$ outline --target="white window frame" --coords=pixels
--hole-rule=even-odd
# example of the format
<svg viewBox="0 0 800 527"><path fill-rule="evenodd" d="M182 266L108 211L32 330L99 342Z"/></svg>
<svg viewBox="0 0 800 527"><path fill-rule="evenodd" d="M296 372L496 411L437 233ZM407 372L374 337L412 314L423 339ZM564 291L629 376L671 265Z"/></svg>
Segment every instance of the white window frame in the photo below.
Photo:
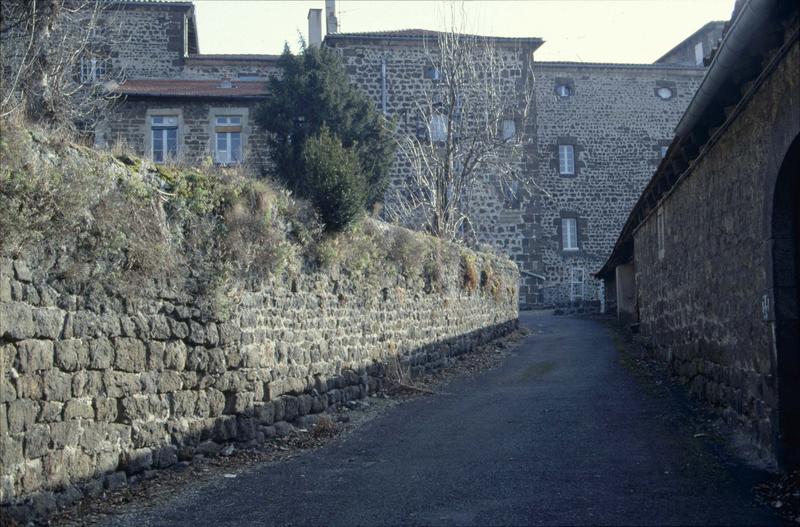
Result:
<svg viewBox="0 0 800 527"><path fill-rule="evenodd" d="M104 59L82 57L80 61L80 77L81 83L86 84L97 82L104 79L107 74L107 61Z"/></svg>
<svg viewBox="0 0 800 527"><path fill-rule="evenodd" d="M695 64L699 66L699 65L703 65L704 58L705 56L702 42L698 42L694 47L695 59Z"/></svg>
<svg viewBox="0 0 800 527"><path fill-rule="evenodd" d="M242 127L244 118L241 114L218 115L214 116L214 159L216 163L226 165L230 164L241 163L243 159L243 146L242 141L244 136ZM239 139L238 143L238 155L234 156L233 140L234 134L238 134ZM220 149L220 139L224 139L225 149ZM234 129L238 127L238 131Z"/></svg>
<svg viewBox="0 0 800 527"><path fill-rule="evenodd" d="M559 144L558 147L559 174L562 175L573 176L576 174L575 169L575 149L573 144Z"/></svg>
<svg viewBox="0 0 800 527"><path fill-rule="evenodd" d="M150 143L150 152L152 161L157 164L162 164L177 158L180 150L179 143L180 136L179 131L179 116L174 114L154 114L149 117ZM169 146L169 131L174 131L175 135L175 146L174 151L170 155ZM162 149L161 147L162 156L160 160L156 159L156 149L155 145L157 136L161 141Z"/></svg>
<svg viewBox="0 0 800 527"><path fill-rule="evenodd" d="M585 297L585 287L586 283L585 276L585 269L581 267L572 267L570 270L570 302L573 303L578 300L582 301Z"/></svg>
<svg viewBox="0 0 800 527"><path fill-rule="evenodd" d="M562 249L564 251L579 251L577 218L561 218Z"/></svg>
<svg viewBox="0 0 800 527"><path fill-rule="evenodd" d="M516 121L513 119L503 119L501 123L501 136L503 141L508 142L515 142L517 138L516 125Z"/></svg>
<svg viewBox="0 0 800 527"><path fill-rule="evenodd" d="M433 143L445 142L447 137L447 116L437 113L436 113L431 116L429 124L430 140Z"/></svg>

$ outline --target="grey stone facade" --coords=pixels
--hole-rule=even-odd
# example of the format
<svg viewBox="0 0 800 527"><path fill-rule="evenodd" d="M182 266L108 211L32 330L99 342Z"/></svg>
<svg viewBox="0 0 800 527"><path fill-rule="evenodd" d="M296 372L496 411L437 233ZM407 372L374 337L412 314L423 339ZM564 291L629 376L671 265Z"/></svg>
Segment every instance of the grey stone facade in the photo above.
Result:
<svg viewBox="0 0 800 527"><path fill-rule="evenodd" d="M617 233L661 157L661 147L669 144L674 128L704 75L704 68L675 65L631 65L534 62L533 51L538 46L519 43L497 45L511 74L532 67L535 78L534 111L528 122L525 142L509 149L508 156L516 156L527 185L512 199L488 176L471 197L477 239L514 259L521 269L520 301L523 307L600 302L600 283L590 275L607 257ZM352 82L363 89L380 108L385 99L388 116L397 120L406 133L414 133L415 103L420 100L424 83L434 82L423 75L429 59L421 40L397 39L390 32L382 41L378 35L329 35L325 42L339 51ZM576 175L568 177L558 175L558 145L567 143L575 146ZM579 242L577 251L562 250L561 217L576 218ZM400 157L393 167L390 193L405 186L410 168ZM572 89L570 96L558 96L555 86L567 83ZM663 100L656 90L667 86L673 95ZM384 100L382 70L385 65L386 96Z"/></svg>
<svg viewBox="0 0 800 527"><path fill-rule="evenodd" d="M444 269L442 291L426 290L424 282L407 280L399 271L389 271L376 283L321 273L272 278L243 291L239 303L224 320L201 313L192 295L179 284L151 284L135 302L114 298L87 300L83 297L59 293L46 268L2 258L0 264L0 506L19 505L21 515L31 508L46 512L85 493L96 494L150 468L164 468L198 453L213 454L228 440L253 444L273 435L288 422L311 423L313 414L381 389L387 364L397 361L412 374L447 363L450 357L512 330L517 325L516 267L507 259L475 254L477 270L491 269L502 290L466 289L459 264Z"/></svg>
<svg viewBox="0 0 800 527"><path fill-rule="evenodd" d="M634 294L623 316L638 323L642 340L686 382L694 394L720 409L728 422L737 426L751 439L765 459L796 467L800 458L800 415L797 388L800 343L798 279L798 232L800 228L800 193L797 176L800 171L800 87L797 5L793 10L786 4L765 16L769 29L758 29L758 36L738 34L738 42L749 42L748 56L738 56L736 73L724 72L731 84L720 83L706 105L693 109L698 121L675 139L669 159L663 163L633 210L611 257L600 273L610 288L634 288ZM636 269L622 285L619 269Z"/></svg>

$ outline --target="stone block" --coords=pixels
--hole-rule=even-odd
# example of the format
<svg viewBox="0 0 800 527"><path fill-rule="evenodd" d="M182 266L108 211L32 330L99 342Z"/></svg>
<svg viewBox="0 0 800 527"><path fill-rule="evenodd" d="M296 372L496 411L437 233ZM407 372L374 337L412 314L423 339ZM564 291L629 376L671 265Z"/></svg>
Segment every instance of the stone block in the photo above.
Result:
<svg viewBox="0 0 800 527"><path fill-rule="evenodd" d="M62 414L64 403L53 401L40 401L41 409L38 417L38 421L45 423L57 422L62 420Z"/></svg>
<svg viewBox="0 0 800 527"><path fill-rule="evenodd" d="M89 352L88 347L81 339L69 339L55 342L54 350L56 366L65 371L72 372L89 366Z"/></svg>
<svg viewBox="0 0 800 527"><path fill-rule="evenodd" d="M173 338L181 340L186 338L189 334L189 329L188 325L184 322L172 319L168 319L169 329L170 327L170 333Z"/></svg>
<svg viewBox="0 0 800 527"><path fill-rule="evenodd" d="M154 341L149 341L146 346L147 350L146 352L147 358L147 368L150 370L162 370L164 367L164 359L166 346L164 342Z"/></svg>
<svg viewBox="0 0 800 527"><path fill-rule="evenodd" d="M39 338L56 339L61 335L64 326L65 312L57 308L40 308L32 310L32 317L35 328L35 336Z"/></svg>
<svg viewBox="0 0 800 527"><path fill-rule="evenodd" d="M262 403L254 405L254 411L255 417L257 421L260 425L271 425L274 421L275 414L274 409L274 405L270 402L268 403Z"/></svg>
<svg viewBox="0 0 800 527"><path fill-rule="evenodd" d="M72 374L59 371L60 370L50 370L45 372L43 376L44 396L47 400L63 402L69 400L72 396Z"/></svg>
<svg viewBox="0 0 800 527"><path fill-rule="evenodd" d="M135 373L146 371L146 350L143 342L136 339L122 337L114 340L115 361L114 364L116 369L123 371Z"/></svg>
<svg viewBox="0 0 800 527"><path fill-rule="evenodd" d="M217 442L225 442L236 438L237 430L237 422L235 416L221 416L215 420L214 426L212 432L212 438Z"/></svg>
<svg viewBox="0 0 800 527"><path fill-rule="evenodd" d="M166 340L170 338L172 334L168 320L164 315L159 314L150 317L149 324L149 332L150 338L157 340Z"/></svg>
<svg viewBox="0 0 800 527"><path fill-rule="evenodd" d="M103 373L103 381L106 391L108 397L116 398L127 397L140 392L139 376L137 374L115 371L107 371Z"/></svg>
<svg viewBox="0 0 800 527"><path fill-rule="evenodd" d="M104 337L88 340L89 358L89 367L93 369L102 370L110 368L114 362L114 349L112 343Z"/></svg>
<svg viewBox="0 0 800 527"><path fill-rule="evenodd" d="M64 421L50 424L50 435L53 448L58 449L68 447L72 447L78 444L82 434L82 429L79 421Z"/></svg>
<svg viewBox="0 0 800 527"><path fill-rule="evenodd" d="M182 389L183 385L183 377L179 372L173 371L163 371L156 374L156 388L158 393L169 393L176 392Z"/></svg>
<svg viewBox="0 0 800 527"><path fill-rule="evenodd" d="M121 455L121 467L129 476L140 473L152 467L153 463L153 457L152 450L148 448L142 448L126 452Z"/></svg>
<svg viewBox="0 0 800 527"><path fill-rule="evenodd" d="M91 399L86 398L82 399L73 399L66 402L64 407L63 416L64 420L75 419L94 419L95 415Z"/></svg>
<svg viewBox="0 0 800 527"><path fill-rule="evenodd" d="M303 394L297 397L298 403L298 415L303 416L310 413L312 409L314 399L312 395L307 394Z"/></svg>
<svg viewBox="0 0 800 527"><path fill-rule="evenodd" d="M28 399L18 399L8 404L8 427L11 434L24 432L30 429L35 422L39 412L39 404L35 401Z"/></svg>
<svg viewBox="0 0 800 527"><path fill-rule="evenodd" d="M26 262L19 260L14 260L13 266L14 268L14 273L17 280L28 283L33 281L33 276Z"/></svg>
<svg viewBox="0 0 800 527"><path fill-rule="evenodd" d="M148 422L144 423L137 423L132 426L132 443L135 448L148 447L154 447L159 446L169 441L169 436L166 424L162 422Z"/></svg>
<svg viewBox="0 0 800 527"><path fill-rule="evenodd" d="M121 488L127 485L127 477L125 471L118 471L111 474L105 475L103 482L103 486L106 490L111 491Z"/></svg>
<svg viewBox="0 0 800 527"><path fill-rule="evenodd" d="M30 373L40 370L46 370L53 368L53 359L54 351L53 342L46 340L23 340L17 344L17 353L20 371Z"/></svg>
<svg viewBox="0 0 800 527"><path fill-rule="evenodd" d="M42 399L44 394L43 381L41 372L35 373L19 375L14 381L16 385L16 393L18 398L23 399L29 399L38 400Z"/></svg>
<svg viewBox="0 0 800 527"><path fill-rule="evenodd" d="M178 449L173 445L168 445L160 448L154 452L154 466L157 468L167 468L174 465L178 462Z"/></svg>
<svg viewBox="0 0 800 527"><path fill-rule="evenodd" d="M287 421L292 421L298 417L298 399L293 396L282 396L281 399L284 403L284 408L283 419Z"/></svg>
<svg viewBox="0 0 800 527"><path fill-rule="evenodd" d="M42 464L39 459L34 459L25 462L22 477L22 489L23 493L28 494L35 492L41 488L44 482L44 477Z"/></svg>
<svg viewBox="0 0 800 527"><path fill-rule="evenodd" d="M48 453L50 446L50 430L49 425L43 424L38 424L33 426L24 434L24 454L27 459L33 459L41 457Z"/></svg>
<svg viewBox="0 0 800 527"><path fill-rule="evenodd" d="M93 404L95 412L96 420L103 422L114 422L117 418L117 400L112 398L102 397L98 397L93 400Z"/></svg>
<svg viewBox="0 0 800 527"><path fill-rule="evenodd" d="M164 366L165 368L177 371L183 371L186 365L187 357L187 350L185 344L181 341L170 341L165 345Z"/></svg>
<svg viewBox="0 0 800 527"><path fill-rule="evenodd" d="M219 454L220 450L221 450L223 446L213 441L204 441L197 445L195 450L195 454L201 454L208 457L214 457Z"/></svg>

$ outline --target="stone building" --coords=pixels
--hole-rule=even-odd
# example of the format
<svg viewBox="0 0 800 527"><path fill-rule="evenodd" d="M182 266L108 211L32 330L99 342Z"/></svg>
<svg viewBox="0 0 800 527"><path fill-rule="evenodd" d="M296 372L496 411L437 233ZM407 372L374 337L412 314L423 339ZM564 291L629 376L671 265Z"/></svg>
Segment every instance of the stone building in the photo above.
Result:
<svg viewBox="0 0 800 527"><path fill-rule="evenodd" d="M119 25L125 31L118 45L94 58L93 80L102 81L106 77L123 81L110 83L109 89L120 98L112 112L95 132L95 143L102 145L124 142L138 152L158 162L170 160L198 164L210 159L219 164L244 163L252 166L254 173L263 172L265 134L253 123L252 112L266 94L266 80L276 72L277 55L200 55L192 2L146 2L128 1L115 4L108 14L108 25Z"/></svg>
<svg viewBox="0 0 800 527"><path fill-rule="evenodd" d="M721 24L711 22L653 65L535 62L533 53L544 43L538 38L489 38L503 57L509 80L533 73L535 80L533 111L524 124L512 116L509 126L520 127L508 148L522 174L523 184L511 194L489 175L469 196L475 223L474 237L515 259L521 269L520 300L522 307L591 303L602 300L601 283L589 276L609 255L615 236L670 141L674 127L704 75L704 65L686 64L681 49L696 49L697 42L709 48ZM253 109L266 94L266 79L275 72L276 56L206 55L199 53L198 36L191 2L146 3L125 1L117 8L130 18L129 31L146 36L130 42L124 51L110 53L108 68L124 70L125 80L113 89L122 99L96 137L99 145L124 140L137 151L160 162L170 157L194 163L210 158L219 163L243 162L264 173L263 134L252 121ZM377 107L409 133L416 133L420 118L414 112L422 87L437 80L424 46L436 43L437 33L423 30L336 34L335 10L327 4L327 35L322 39L322 10L310 10L310 43L333 47L340 55L352 81L373 99ZM406 186L409 166L399 158L392 171L389 194Z"/></svg>
<svg viewBox="0 0 800 527"><path fill-rule="evenodd" d="M520 298L523 307L599 301L599 283L588 274L604 261L627 214L669 143L674 127L706 71L702 66L665 63L643 65L534 62L533 53L543 43L539 38L492 38L495 49L509 55L503 64L510 70L532 70L535 78L533 112L525 126L524 144L519 146L526 185L511 199L492 181L475 192L477 239L514 258L522 271ZM430 58L425 48L435 44L437 33L419 30L329 35L323 43L339 51L352 81L364 90L390 118L394 118L412 134L417 123L414 112L427 83L437 82L430 72ZM409 167L400 158L393 168L392 186L403 188ZM572 156L566 167L559 160L566 155Z"/></svg>
<svg viewBox="0 0 800 527"><path fill-rule="evenodd" d="M800 462L800 395L795 384L800 377L800 339L798 290L800 209L800 15L797 3L753 0L738 3L732 22L710 64L708 74L680 120L668 152L628 216L611 255L598 274L621 319L633 323L646 343L684 379L698 396L723 409L725 417L748 434L766 457L795 468Z"/></svg>

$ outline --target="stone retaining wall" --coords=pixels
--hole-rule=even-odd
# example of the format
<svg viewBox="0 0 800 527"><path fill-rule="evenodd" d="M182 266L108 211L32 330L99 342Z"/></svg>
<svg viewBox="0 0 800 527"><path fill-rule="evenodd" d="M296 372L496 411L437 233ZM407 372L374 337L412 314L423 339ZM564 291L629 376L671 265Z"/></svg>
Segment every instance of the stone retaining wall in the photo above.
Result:
<svg viewBox="0 0 800 527"><path fill-rule="evenodd" d="M513 329L517 323L517 269L508 260L477 254L476 269L495 273L474 288L464 286L464 269L447 269L442 292L389 271L379 284L320 274L276 277L258 287L241 290L222 319L203 312L191 296L168 282L156 284L140 299L62 295L45 278L47 272L18 261L0 259L0 439L0 504L18 511L33 508L45 513L78 497L125 483L127 478L152 468L163 468L199 453L214 454L225 441L259 442L278 433L289 421L308 426L314 414L381 388L386 365L398 360L413 372L445 363L449 357Z"/></svg>

